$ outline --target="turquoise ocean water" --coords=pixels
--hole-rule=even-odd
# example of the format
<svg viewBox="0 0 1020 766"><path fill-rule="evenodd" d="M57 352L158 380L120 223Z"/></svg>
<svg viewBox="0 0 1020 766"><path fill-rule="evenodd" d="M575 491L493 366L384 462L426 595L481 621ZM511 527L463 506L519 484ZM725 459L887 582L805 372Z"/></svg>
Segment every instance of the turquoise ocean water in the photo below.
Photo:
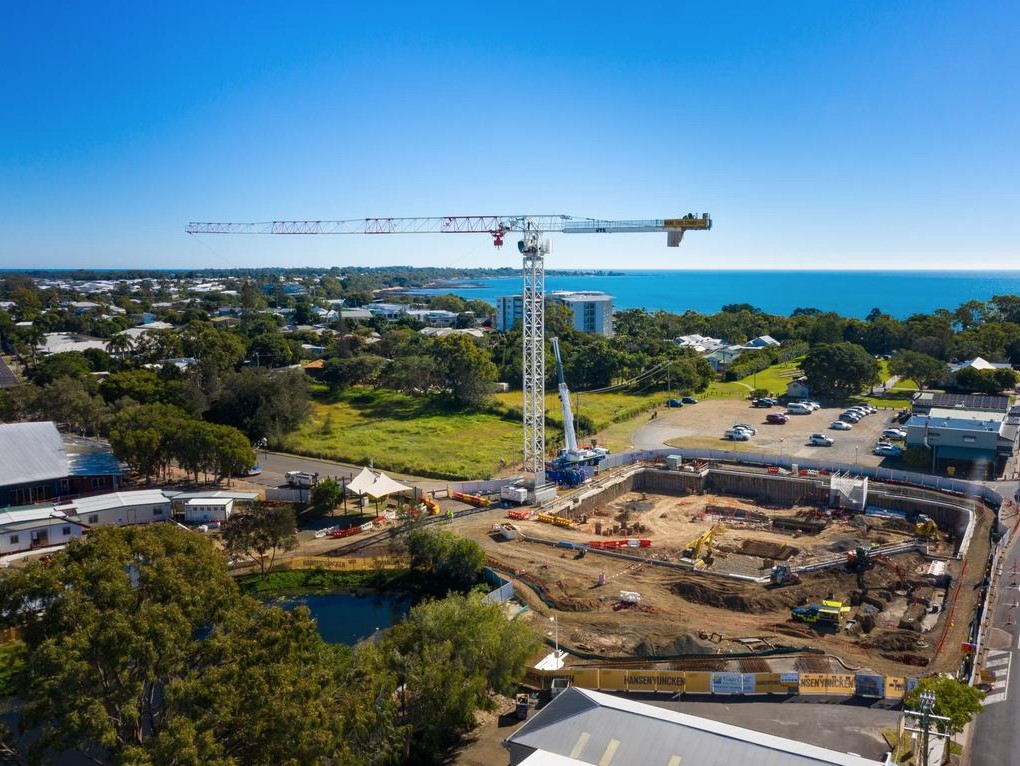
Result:
<svg viewBox="0 0 1020 766"><path fill-rule="evenodd" d="M901 320L915 313L929 313L939 308L953 309L969 300L988 301L993 295L1020 294L1020 271L985 272L751 271L636 271L620 271L615 275L576 275L546 276L546 290L597 290L613 295L615 309L642 308L652 311L715 313L725 304L748 303L768 313L790 315L796 308L815 308L850 317L864 318L875 307ZM468 299L480 299L494 305L497 297L521 293L520 277L473 280L479 287L459 287L418 291L430 294L452 293Z"/></svg>

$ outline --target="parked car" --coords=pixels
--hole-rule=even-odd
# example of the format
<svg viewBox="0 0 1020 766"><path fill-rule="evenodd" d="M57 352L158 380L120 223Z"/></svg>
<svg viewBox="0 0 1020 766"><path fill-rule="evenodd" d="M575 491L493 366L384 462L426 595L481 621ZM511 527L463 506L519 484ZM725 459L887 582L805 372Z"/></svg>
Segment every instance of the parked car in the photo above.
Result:
<svg viewBox="0 0 1020 766"><path fill-rule="evenodd" d="M682 396L681 400L683 404L696 404L699 402L696 398L689 396Z"/></svg>
<svg viewBox="0 0 1020 766"><path fill-rule="evenodd" d="M903 452L902 447L888 443L881 443L874 448L873 453L876 455L890 457L899 457Z"/></svg>
<svg viewBox="0 0 1020 766"><path fill-rule="evenodd" d="M786 424L790 418L786 414L780 413L769 413L766 417L766 422L773 424Z"/></svg>
<svg viewBox="0 0 1020 766"><path fill-rule="evenodd" d="M830 447L834 444L834 440L832 438L820 433L816 433L809 435L808 444L814 446L821 446Z"/></svg>
<svg viewBox="0 0 1020 766"><path fill-rule="evenodd" d="M888 428L882 431L881 436L885 439L896 441L902 441L906 438L907 434L904 430L895 428Z"/></svg>
<svg viewBox="0 0 1020 766"><path fill-rule="evenodd" d="M851 423L840 420L836 420L830 423L830 428L834 430L842 430L847 431L852 429L854 427Z"/></svg>
<svg viewBox="0 0 1020 766"><path fill-rule="evenodd" d="M731 428L743 430L747 432L751 435L756 435L757 429L749 424L741 423L735 425Z"/></svg>
<svg viewBox="0 0 1020 766"><path fill-rule="evenodd" d="M752 401L752 407L759 408L770 408L775 406L775 401L770 398L760 398Z"/></svg>
<svg viewBox="0 0 1020 766"><path fill-rule="evenodd" d="M868 414L874 414L879 410L868 403L856 403L850 406L855 409L860 409L864 410Z"/></svg>
<svg viewBox="0 0 1020 766"><path fill-rule="evenodd" d="M678 399L671 398L666 400L666 406L669 408L680 408L684 406L682 401Z"/></svg>
<svg viewBox="0 0 1020 766"><path fill-rule="evenodd" d="M750 434L741 429L729 429L724 433L723 438L735 441L748 441L750 438Z"/></svg>
<svg viewBox="0 0 1020 766"><path fill-rule="evenodd" d="M792 402L787 405L787 411L789 414L806 415L811 414L815 410L805 403L801 402Z"/></svg>
<svg viewBox="0 0 1020 766"><path fill-rule="evenodd" d="M839 415L839 420L852 424L855 424L859 422L861 418L860 416L854 413L848 412L844 412Z"/></svg>
<svg viewBox="0 0 1020 766"><path fill-rule="evenodd" d="M818 410L821 409L821 404L817 402L812 400L807 401L803 402L814 410Z"/></svg>

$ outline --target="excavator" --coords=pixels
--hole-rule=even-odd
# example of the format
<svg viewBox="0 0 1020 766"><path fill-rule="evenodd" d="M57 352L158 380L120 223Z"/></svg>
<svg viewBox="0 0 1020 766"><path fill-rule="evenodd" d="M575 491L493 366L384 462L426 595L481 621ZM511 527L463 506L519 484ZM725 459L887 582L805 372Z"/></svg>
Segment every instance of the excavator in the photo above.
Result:
<svg viewBox="0 0 1020 766"><path fill-rule="evenodd" d="M940 530L936 522L926 515L922 514L917 517L914 529L914 534L916 537L935 540L938 539Z"/></svg>
<svg viewBox="0 0 1020 766"><path fill-rule="evenodd" d="M704 568L706 565L705 559L710 556L712 545L716 536L724 533L726 528L723 525L717 524L691 541L686 545L682 552L683 557L695 561L695 568Z"/></svg>
<svg viewBox="0 0 1020 766"><path fill-rule="evenodd" d="M864 576L866 572L874 566L875 562L879 562L884 566L893 570L901 581L906 578L906 571L887 556L881 553L873 553L862 547L847 552L847 568L856 573L856 584L863 597L867 594L869 589Z"/></svg>
<svg viewBox="0 0 1020 766"><path fill-rule="evenodd" d="M797 584L801 582L800 575L792 570L790 566L786 564L776 564L772 569L770 575L770 580L773 585L778 586Z"/></svg>

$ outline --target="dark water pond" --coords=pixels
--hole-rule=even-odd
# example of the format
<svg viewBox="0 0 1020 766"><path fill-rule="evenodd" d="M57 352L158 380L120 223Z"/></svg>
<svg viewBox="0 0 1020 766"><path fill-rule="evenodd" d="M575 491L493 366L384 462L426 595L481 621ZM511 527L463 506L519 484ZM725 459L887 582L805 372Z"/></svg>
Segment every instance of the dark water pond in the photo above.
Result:
<svg viewBox="0 0 1020 766"><path fill-rule="evenodd" d="M340 593L314 593L280 599L272 602L285 609L293 609L299 606L306 606L317 620L319 633L326 642L352 645L370 636L378 629L388 628L405 616L410 608L410 600L393 597L368 596Z"/></svg>

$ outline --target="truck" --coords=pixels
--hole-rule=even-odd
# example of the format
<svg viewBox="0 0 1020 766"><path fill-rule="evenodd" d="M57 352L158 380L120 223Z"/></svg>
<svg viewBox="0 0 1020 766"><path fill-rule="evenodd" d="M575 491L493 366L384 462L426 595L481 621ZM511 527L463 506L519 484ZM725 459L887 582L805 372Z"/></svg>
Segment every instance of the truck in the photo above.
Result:
<svg viewBox="0 0 1020 766"><path fill-rule="evenodd" d="M845 606L839 601L824 600L819 604L812 604L793 608L790 615L793 620L809 623L815 623L820 622L840 625L845 615L851 610L851 606Z"/></svg>
<svg viewBox="0 0 1020 766"><path fill-rule="evenodd" d="M500 497L502 501L519 505L525 505L528 501L528 488L522 484L512 484L501 487L500 492Z"/></svg>
<svg viewBox="0 0 1020 766"><path fill-rule="evenodd" d="M290 471L285 474L285 481L289 486L297 488L310 488L314 486L318 483L318 473L305 472L301 471Z"/></svg>

